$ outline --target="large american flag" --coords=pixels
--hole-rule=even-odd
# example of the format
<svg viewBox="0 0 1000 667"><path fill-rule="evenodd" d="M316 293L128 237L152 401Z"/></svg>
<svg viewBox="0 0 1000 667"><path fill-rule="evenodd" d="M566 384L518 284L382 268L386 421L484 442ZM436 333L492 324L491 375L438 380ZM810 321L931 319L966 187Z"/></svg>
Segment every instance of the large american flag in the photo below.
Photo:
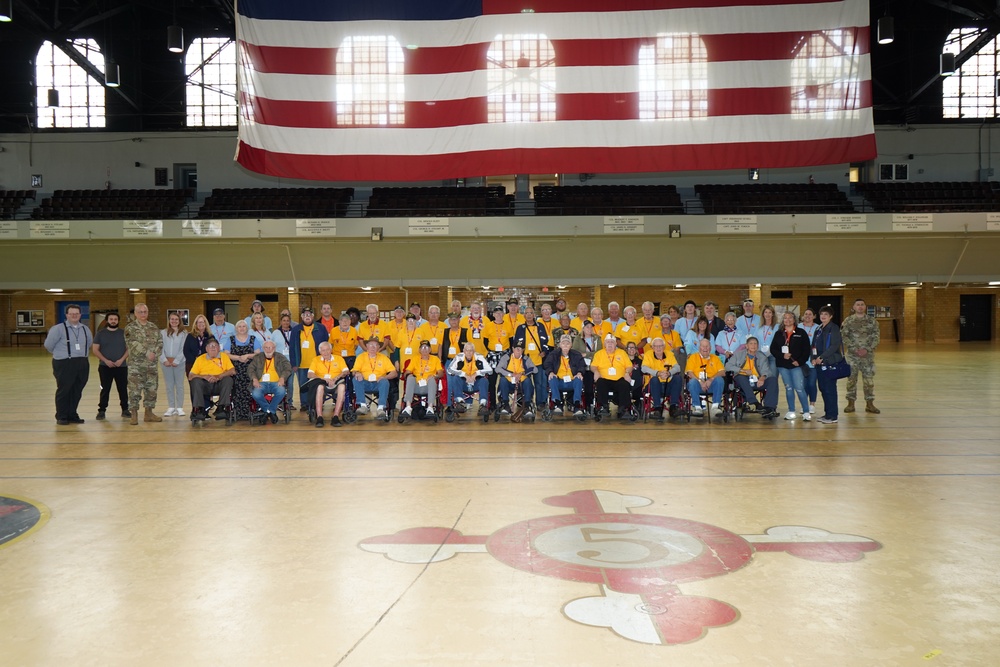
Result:
<svg viewBox="0 0 1000 667"><path fill-rule="evenodd" d="M238 162L250 170L279 177L331 181L413 181L502 174L646 172L792 167L865 161L876 156L872 110L868 0L238 0L240 108Z"/></svg>

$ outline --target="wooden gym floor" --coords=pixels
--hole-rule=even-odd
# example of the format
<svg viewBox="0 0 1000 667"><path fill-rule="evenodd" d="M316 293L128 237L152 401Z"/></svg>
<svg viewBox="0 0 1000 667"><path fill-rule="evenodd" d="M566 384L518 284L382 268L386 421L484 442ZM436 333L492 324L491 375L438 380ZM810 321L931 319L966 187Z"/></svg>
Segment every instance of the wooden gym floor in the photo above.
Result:
<svg viewBox="0 0 1000 667"><path fill-rule="evenodd" d="M1000 665L1000 357L994 344L888 345L878 351L877 399L882 415L842 415L839 425L747 419L742 424L482 423L469 417L455 424L362 424L340 429L311 427L300 412L289 425L192 428L185 417L131 427L117 417L95 422L98 387L96 368L84 395L81 426L57 427L51 417L54 386L48 358L36 351L0 350L6 378L0 456L0 527L32 530L0 546L0 665L169 665L416 666L803 665Z"/></svg>

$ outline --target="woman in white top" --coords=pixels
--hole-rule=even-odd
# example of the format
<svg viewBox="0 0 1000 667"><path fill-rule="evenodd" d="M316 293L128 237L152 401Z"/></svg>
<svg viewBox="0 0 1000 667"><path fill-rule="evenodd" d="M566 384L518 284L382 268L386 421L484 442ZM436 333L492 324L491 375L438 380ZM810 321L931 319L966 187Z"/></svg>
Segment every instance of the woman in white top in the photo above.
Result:
<svg viewBox="0 0 1000 667"><path fill-rule="evenodd" d="M775 310L769 303L763 306L761 313L761 323L753 334L759 340L759 353L767 356L771 356L770 345L774 337L775 333L780 326L776 319Z"/></svg>
<svg viewBox="0 0 1000 667"><path fill-rule="evenodd" d="M818 393L818 377L810 357L810 359L803 369L804 375L805 388L809 403L809 413L815 413L815 405ZM815 332L819 329L819 325L815 320L816 318L815 313L810 307L803 312L799 327L807 333L810 343L810 347L813 347L813 339Z"/></svg>
<svg viewBox="0 0 1000 667"><path fill-rule="evenodd" d="M163 368L164 378L167 393L168 407L163 416L181 416L185 414L183 409L184 395L187 389L187 384L185 380L185 364L184 345L188 334L181 326L180 316L175 312L168 315L168 327L161 331L163 347L159 360Z"/></svg>

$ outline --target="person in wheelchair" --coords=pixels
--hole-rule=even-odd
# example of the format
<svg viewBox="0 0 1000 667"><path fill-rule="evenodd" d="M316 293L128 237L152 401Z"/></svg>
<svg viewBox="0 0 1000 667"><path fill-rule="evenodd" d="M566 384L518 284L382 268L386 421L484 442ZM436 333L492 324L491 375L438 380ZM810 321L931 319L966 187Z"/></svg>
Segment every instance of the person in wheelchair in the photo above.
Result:
<svg viewBox="0 0 1000 667"><path fill-rule="evenodd" d="M555 414L562 414L563 410L561 398L563 392L572 391L574 413L578 418L585 417L585 412L582 402L583 378L587 368L583 355L578 351L572 348L573 339L571 335L565 334L560 337L558 347L547 354L543 362L543 371L547 376Z"/></svg>
<svg viewBox="0 0 1000 667"><path fill-rule="evenodd" d="M534 412L532 408L534 387L533 382L533 377L537 372L537 368L529 356L524 355L524 342L515 338L509 353L503 355L495 369L499 378L499 389L501 401L500 414L510 415L512 411L509 400L512 388L517 388L521 394L523 406L522 416L530 420Z"/></svg>
<svg viewBox="0 0 1000 667"><path fill-rule="evenodd" d="M590 364L590 368L594 375L596 404L599 414L604 415L611 414L607 404L608 394L613 393L618 407L617 414L620 421L626 419L631 405L631 378L633 366L626 352L617 348L617 340L611 333L604 337L604 347L595 353Z"/></svg>
<svg viewBox="0 0 1000 667"><path fill-rule="evenodd" d="M625 346L625 351L628 358L628 362L631 366L631 377L630 381L631 391L631 399L634 405L641 401L644 388L644 381L642 369L643 356L638 351L638 344L634 341L629 341ZM622 342L619 339L618 344Z"/></svg>
<svg viewBox="0 0 1000 667"><path fill-rule="evenodd" d="M762 417L771 418L777 415L778 394L777 389L777 380L773 358L759 353L759 340L754 336L749 336L744 347L735 351L725 365L726 372L733 373L734 383L742 393L747 403L761 413ZM764 391L763 406L756 396L755 391Z"/></svg>
<svg viewBox="0 0 1000 667"><path fill-rule="evenodd" d="M206 419L205 399L218 394L220 407L216 410L215 419L220 420L228 419L234 378L236 373L235 368L227 354L222 352L218 341L212 337L206 344L206 352L196 359L188 376L190 383L193 410L191 416L192 422L200 422Z"/></svg>
<svg viewBox="0 0 1000 667"><path fill-rule="evenodd" d="M299 392L306 391L308 404L315 413L315 427L320 428L324 427L323 412L323 406L326 394L335 392L335 403L334 412L330 422L335 427L341 426L341 415L345 400L346 386L345 382L349 372L348 368L342 357L333 355L332 346L327 340L319 344L318 354L311 363L307 373L308 381Z"/></svg>
<svg viewBox="0 0 1000 667"><path fill-rule="evenodd" d="M718 413L724 386L725 369L720 359L711 352L711 340L706 337L699 341L698 352L687 359L686 374L688 381L688 387L692 400L692 414L699 416L704 414L701 397L704 394L711 394L711 402L710 415L713 416Z"/></svg>
<svg viewBox="0 0 1000 667"><path fill-rule="evenodd" d="M669 413L672 418L676 416L681 394L682 384L681 369L675 356L672 351L666 349L666 344L662 337L657 336L653 339L642 360L642 372L650 377L650 391L652 402L653 418L661 420L663 409L663 398L669 395Z"/></svg>
<svg viewBox="0 0 1000 667"><path fill-rule="evenodd" d="M419 355L415 358L410 360L404 371L406 377L404 395L404 407L400 414L400 420L405 421L410 419L412 415L412 403L415 395L426 396L427 407L424 414L425 418L434 418L437 395L437 384L444 374L444 370L439 357L431 354L431 341L422 339L419 344Z"/></svg>
<svg viewBox="0 0 1000 667"><path fill-rule="evenodd" d="M449 386L449 405L460 411L464 411L463 395L475 393L479 394L479 416L484 416L488 414L488 387L487 376L492 373L492 367L482 355L476 353L476 345L471 341L465 343L463 353L455 357L448 365Z"/></svg>
<svg viewBox="0 0 1000 667"><path fill-rule="evenodd" d="M368 408L364 397L366 392L377 394L377 419L385 419L389 390L389 382L399 377L395 366L388 356L379 352L382 341L374 335L365 340L366 353L358 355L352 368L354 393L358 404L357 414L368 414Z"/></svg>
<svg viewBox="0 0 1000 667"><path fill-rule="evenodd" d="M251 361L248 370L253 388L251 395L260 409L272 423L277 423L277 407L281 405L286 395L286 384L292 373L291 366L287 358L276 352L276 345L274 341L268 340L262 344L262 351L256 354ZM267 400L269 394L271 399Z"/></svg>

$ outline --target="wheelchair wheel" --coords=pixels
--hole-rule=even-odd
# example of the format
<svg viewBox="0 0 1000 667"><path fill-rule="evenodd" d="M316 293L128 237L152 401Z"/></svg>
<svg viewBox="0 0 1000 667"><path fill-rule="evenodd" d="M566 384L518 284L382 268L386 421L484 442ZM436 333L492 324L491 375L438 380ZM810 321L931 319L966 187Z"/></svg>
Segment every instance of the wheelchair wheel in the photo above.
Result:
<svg viewBox="0 0 1000 667"><path fill-rule="evenodd" d="M722 410L722 418L724 423L728 423L730 419L730 412L728 409L724 408Z"/></svg>
<svg viewBox="0 0 1000 667"><path fill-rule="evenodd" d="M456 417L455 411L451 407L445 408L445 419L447 423L451 423L455 421Z"/></svg>
<svg viewBox="0 0 1000 667"><path fill-rule="evenodd" d="M547 423L552 421L553 416L552 411L547 408L542 411L541 417L542 421Z"/></svg>
<svg viewBox="0 0 1000 667"><path fill-rule="evenodd" d="M308 410L308 420L309 424L314 424L316 419L316 415L315 410L312 406Z"/></svg>

